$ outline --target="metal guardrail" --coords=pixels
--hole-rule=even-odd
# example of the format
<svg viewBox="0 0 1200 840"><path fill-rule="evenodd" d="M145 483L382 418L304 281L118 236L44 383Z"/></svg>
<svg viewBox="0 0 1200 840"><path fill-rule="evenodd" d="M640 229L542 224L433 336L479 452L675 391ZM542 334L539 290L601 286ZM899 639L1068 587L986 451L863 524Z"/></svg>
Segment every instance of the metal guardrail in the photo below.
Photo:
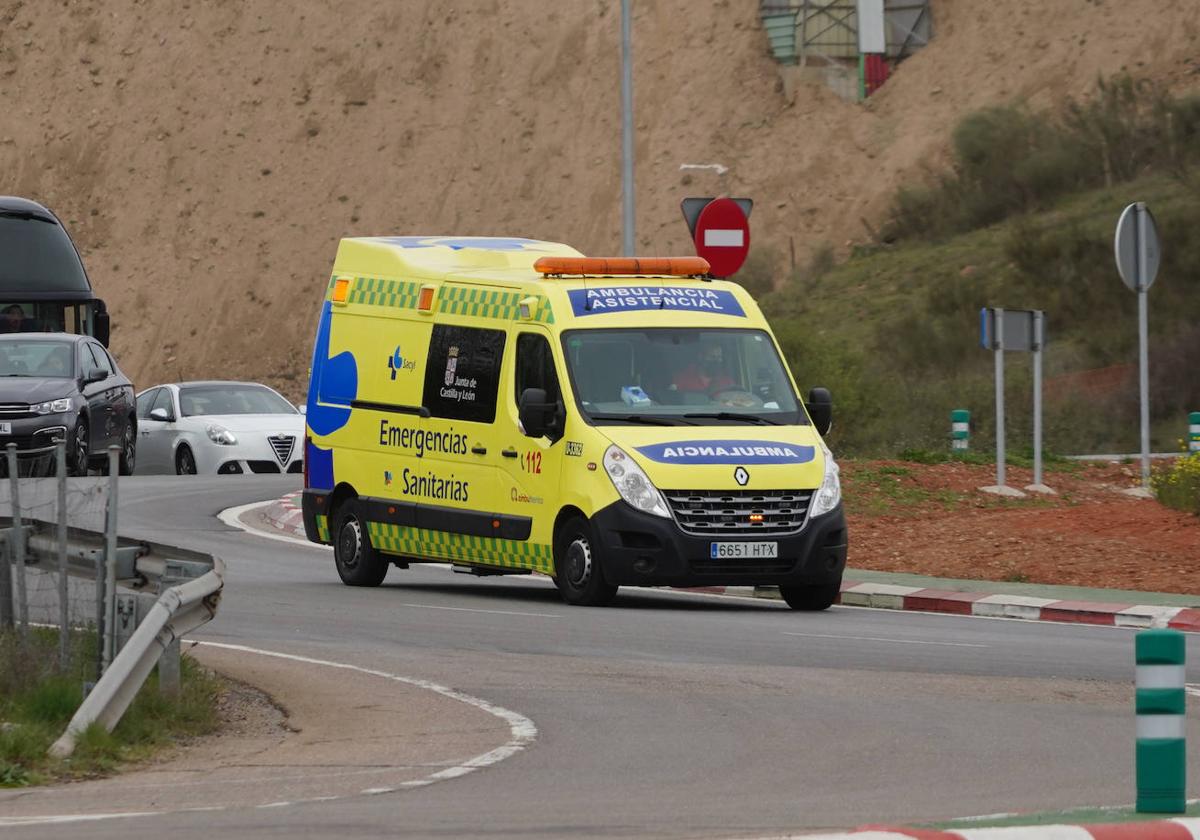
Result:
<svg viewBox="0 0 1200 840"><path fill-rule="evenodd" d="M156 664L160 665L160 685L167 693L179 691L179 638L215 617L224 583L224 562L218 557L146 540L118 536L116 522L119 448L109 448L109 483L103 531L68 526L65 444L59 442L54 448L20 453L10 444L4 464L11 483L12 516L0 518L0 627L13 627L15 611L20 613L19 629L24 639L29 627L26 571L44 571L58 574L59 624L62 638L60 656L66 662L68 626L66 606L68 576L96 581L95 618L100 643L98 680L50 751L62 758L72 754L78 735L96 721L112 731ZM57 477L56 522L22 516L18 455L54 453ZM156 601L136 624L137 598L117 595L118 587ZM121 647L118 623L128 627L133 619L137 626ZM19 610L13 611L12 595L17 594ZM11 587L14 570L18 591Z"/></svg>
<svg viewBox="0 0 1200 840"><path fill-rule="evenodd" d="M166 590L77 710L64 733L51 747L50 754L60 758L67 757L73 752L78 736L94 722L99 722L110 731L115 727L151 671L164 653L176 648L179 638L215 617L224 581L224 562L214 555L211 570L200 577Z"/></svg>
<svg viewBox="0 0 1200 840"><path fill-rule="evenodd" d="M151 541L118 537L108 578L123 588L160 595L123 647L117 653L76 712L63 735L52 745L51 754L61 758L72 754L78 735L96 720L112 731L157 662L178 681L178 639L215 617L224 583L225 564L220 558ZM0 517L0 542L10 555L20 545L26 553L24 566L38 568L42 557L61 557L57 523L26 521L15 527L12 517ZM68 574L93 580L109 553L109 537L100 532L74 527L68 528L65 554Z"/></svg>

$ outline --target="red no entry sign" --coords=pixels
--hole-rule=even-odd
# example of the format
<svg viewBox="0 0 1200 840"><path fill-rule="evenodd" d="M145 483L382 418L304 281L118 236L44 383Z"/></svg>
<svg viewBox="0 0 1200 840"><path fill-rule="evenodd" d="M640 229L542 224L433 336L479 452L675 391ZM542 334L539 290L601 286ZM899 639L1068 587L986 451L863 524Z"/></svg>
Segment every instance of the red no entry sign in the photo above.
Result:
<svg viewBox="0 0 1200 840"><path fill-rule="evenodd" d="M710 262L712 276L727 278L737 272L744 262L749 251L750 239L748 220L741 206L734 199L723 197L710 202L701 210L695 225L694 238L697 254Z"/></svg>

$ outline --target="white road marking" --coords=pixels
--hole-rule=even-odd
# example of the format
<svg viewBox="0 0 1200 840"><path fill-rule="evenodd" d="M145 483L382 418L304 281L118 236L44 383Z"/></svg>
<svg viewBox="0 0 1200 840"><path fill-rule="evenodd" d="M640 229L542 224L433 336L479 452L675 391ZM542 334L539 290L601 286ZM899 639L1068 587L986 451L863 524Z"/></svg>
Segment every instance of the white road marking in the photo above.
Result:
<svg viewBox="0 0 1200 840"><path fill-rule="evenodd" d="M404 603L400 606L440 610L515 616L557 618L562 616L558 614L551 614L483 609L439 606L427 604L409 603Z"/></svg>
<svg viewBox="0 0 1200 840"><path fill-rule="evenodd" d="M984 644L948 642L898 639L882 637L852 636L848 635L784 632L782 635L800 637L823 638L845 640L858 640L917 645L942 646L986 648L991 646Z"/></svg>
<svg viewBox="0 0 1200 840"><path fill-rule="evenodd" d="M510 726L510 738L504 745L423 778L399 783L395 789L373 788L342 797L324 796L287 802L275 802L252 806L258 808L276 808L311 802L335 800L365 794L379 794L402 788L419 788L439 781L460 777L495 764L523 751L537 739L538 731L535 724L527 717L484 700L426 680L406 677L379 670L365 668L347 663L324 660L246 646L198 640L196 644L326 667L355 671L424 689L477 708L501 719ZM89 821L161 815L173 812L165 810L98 814L52 815L0 818L0 827ZM227 810L229 806L216 806L207 808L189 808L176 811L213 810Z"/></svg>

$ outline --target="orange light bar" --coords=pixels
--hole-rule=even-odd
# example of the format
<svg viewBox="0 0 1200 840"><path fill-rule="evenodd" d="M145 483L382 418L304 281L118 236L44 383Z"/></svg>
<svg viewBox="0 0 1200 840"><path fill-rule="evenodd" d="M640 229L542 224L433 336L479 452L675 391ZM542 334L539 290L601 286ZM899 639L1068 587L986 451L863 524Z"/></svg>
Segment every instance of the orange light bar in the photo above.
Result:
<svg viewBox="0 0 1200 840"><path fill-rule="evenodd" d="M707 260L699 257L629 258L547 257L543 257L534 262L534 270L544 275L598 275L602 276L629 275L701 276L709 274L710 266Z"/></svg>
<svg viewBox="0 0 1200 840"><path fill-rule="evenodd" d="M749 518L751 522L756 523L763 522L764 518L762 514L750 514Z"/></svg>
<svg viewBox="0 0 1200 840"><path fill-rule="evenodd" d="M424 286L420 289L417 309L423 311L428 311L432 309L433 298L435 290L433 286Z"/></svg>
<svg viewBox="0 0 1200 840"><path fill-rule="evenodd" d="M336 279L332 297L332 301L336 303L345 303L347 299L351 281L349 277L340 277Z"/></svg>

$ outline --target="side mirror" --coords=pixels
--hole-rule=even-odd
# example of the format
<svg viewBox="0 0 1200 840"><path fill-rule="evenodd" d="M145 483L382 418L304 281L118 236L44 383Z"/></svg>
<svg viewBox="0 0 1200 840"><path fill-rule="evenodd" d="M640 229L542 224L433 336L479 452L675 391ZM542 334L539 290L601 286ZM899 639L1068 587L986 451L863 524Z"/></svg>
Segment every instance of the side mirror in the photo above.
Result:
<svg viewBox="0 0 1200 840"><path fill-rule="evenodd" d="M307 412L307 403L303 403L296 407L300 414L306 416Z"/></svg>
<svg viewBox="0 0 1200 840"><path fill-rule="evenodd" d="M536 438L546 435L553 423L556 404L547 402L547 395L544 389L534 388L527 388L521 394L518 401L518 408L519 418L527 436Z"/></svg>
<svg viewBox="0 0 1200 840"><path fill-rule="evenodd" d="M805 406L819 434L823 436L829 433L832 423L832 399L828 389L821 387L811 389Z"/></svg>
<svg viewBox="0 0 1200 840"><path fill-rule="evenodd" d="M84 378L84 383L89 384L97 382L101 382L108 378L109 375L104 371L99 369L96 369L86 374Z"/></svg>
<svg viewBox="0 0 1200 840"><path fill-rule="evenodd" d="M156 408L151 410L149 417L154 420L162 422L170 422L171 419L167 409L161 408Z"/></svg>

